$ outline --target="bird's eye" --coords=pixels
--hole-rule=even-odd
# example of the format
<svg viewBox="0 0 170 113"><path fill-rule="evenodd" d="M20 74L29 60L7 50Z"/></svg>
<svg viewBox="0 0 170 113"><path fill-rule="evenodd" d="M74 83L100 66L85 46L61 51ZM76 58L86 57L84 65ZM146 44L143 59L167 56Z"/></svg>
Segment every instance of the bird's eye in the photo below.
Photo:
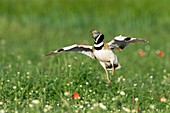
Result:
<svg viewBox="0 0 170 113"><path fill-rule="evenodd" d="M128 41L132 39L129 37L128 37L124 39L124 41Z"/></svg>

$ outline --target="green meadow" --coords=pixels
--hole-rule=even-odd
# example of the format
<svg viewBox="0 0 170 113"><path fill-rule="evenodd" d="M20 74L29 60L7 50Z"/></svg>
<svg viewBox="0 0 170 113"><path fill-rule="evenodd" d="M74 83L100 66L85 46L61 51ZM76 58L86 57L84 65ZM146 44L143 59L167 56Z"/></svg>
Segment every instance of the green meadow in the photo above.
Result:
<svg viewBox="0 0 170 113"><path fill-rule="evenodd" d="M122 113L169 113L170 111L170 11L169 0L80 0L1 0L0 3L0 113L41 113L45 112L52 113L101 113L105 112ZM93 40L90 31L95 28L105 35L104 42L108 42L118 35L123 35L145 39L149 43L144 43L132 44L128 46L121 52L113 51L117 56L122 68L115 71L114 76L111 76L111 84L107 84L104 70L97 60L95 60L78 53L63 53L46 58L43 57L48 53L59 48L77 43L93 45ZM73 96L74 93L78 93L77 97Z"/></svg>

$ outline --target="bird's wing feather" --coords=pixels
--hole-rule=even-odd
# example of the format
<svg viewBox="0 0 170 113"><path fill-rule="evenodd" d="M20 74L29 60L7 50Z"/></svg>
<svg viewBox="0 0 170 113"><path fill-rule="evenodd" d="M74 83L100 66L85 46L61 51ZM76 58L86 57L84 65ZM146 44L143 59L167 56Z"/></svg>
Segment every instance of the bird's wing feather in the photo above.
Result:
<svg viewBox="0 0 170 113"><path fill-rule="evenodd" d="M75 44L73 45L64 47L56 50L46 55L46 57L49 56L53 56L51 55L57 54L63 52L76 52L81 53L90 57L94 59L95 59L95 57L92 50L93 47L89 45L79 44Z"/></svg>
<svg viewBox="0 0 170 113"><path fill-rule="evenodd" d="M117 36L108 43L109 48L112 49L118 49L122 50L130 43L145 42L147 41L142 39L137 38L133 38L124 36L119 35L121 36Z"/></svg>

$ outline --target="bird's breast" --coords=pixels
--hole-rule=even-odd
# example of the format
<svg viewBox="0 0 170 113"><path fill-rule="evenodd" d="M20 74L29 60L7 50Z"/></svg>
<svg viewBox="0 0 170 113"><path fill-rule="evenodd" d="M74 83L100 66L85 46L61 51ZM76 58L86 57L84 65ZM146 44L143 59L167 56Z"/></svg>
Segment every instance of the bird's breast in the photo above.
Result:
<svg viewBox="0 0 170 113"><path fill-rule="evenodd" d="M113 56L115 56L113 52L110 50L94 50L94 54L97 59L104 62L110 61L110 59L114 59L115 57Z"/></svg>

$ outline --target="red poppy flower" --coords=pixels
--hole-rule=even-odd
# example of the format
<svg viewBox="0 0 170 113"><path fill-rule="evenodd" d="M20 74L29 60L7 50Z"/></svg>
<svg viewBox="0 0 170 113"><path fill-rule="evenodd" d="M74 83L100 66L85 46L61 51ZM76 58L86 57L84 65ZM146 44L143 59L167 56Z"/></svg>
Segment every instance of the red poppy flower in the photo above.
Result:
<svg viewBox="0 0 170 113"><path fill-rule="evenodd" d="M143 50L139 50L138 53L140 56L145 56L145 51Z"/></svg>
<svg viewBox="0 0 170 113"><path fill-rule="evenodd" d="M80 96L76 91L72 96L72 98L76 99L79 98L80 98Z"/></svg>
<svg viewBox="0 0 170 113"><path fill-rule="evenodd" d="M156 53L158 57L163 57L164 56L164 52L163 52L159 50L157 50Z"/></svg>

